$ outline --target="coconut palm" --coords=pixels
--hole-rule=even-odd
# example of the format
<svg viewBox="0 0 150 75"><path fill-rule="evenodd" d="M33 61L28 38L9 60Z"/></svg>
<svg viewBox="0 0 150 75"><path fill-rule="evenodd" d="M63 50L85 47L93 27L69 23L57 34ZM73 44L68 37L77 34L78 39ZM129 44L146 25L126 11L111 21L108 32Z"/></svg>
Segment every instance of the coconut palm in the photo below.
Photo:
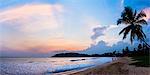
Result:
<svg viewBox="0 0 150 75"><path fill-rule="evenodd" d="M130 33L130 37L131 45L133 41L136 37L137 39L138 40L141 42L144 42L145 43L150 47L145 41L146 37L146 36L142 29L142 25L148 25L146 21L147 20L142 19L147 16L146 15L142 10L140 13L137 13L136 9L134 12L133 9L129 7L125 7L121 15L121 19L120 17L117 21L117 25L121 24L125 24L127 26L121 30L119 34L119 35L123 33L124 34L123 37L124 40L129 33Z"/></svg>

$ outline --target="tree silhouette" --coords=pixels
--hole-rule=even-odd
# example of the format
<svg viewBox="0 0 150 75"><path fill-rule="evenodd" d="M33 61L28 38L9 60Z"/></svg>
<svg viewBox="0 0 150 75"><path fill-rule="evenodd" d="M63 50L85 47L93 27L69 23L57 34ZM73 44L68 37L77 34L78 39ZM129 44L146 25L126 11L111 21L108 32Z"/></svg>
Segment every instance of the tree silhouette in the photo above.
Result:
<svg viewBox="0 0 150 75"><path fill-rule="evenodd" d="M139 51L140 50L142 49L142 45L140 43L138 46Z"/></svg>
<svg viewBox="0 0 150 75"><path fill-rule="evenodd" d="M124 40L129 33L130 33L130 40L132 45L133 39L135 39L136 36L138 41L139 39L140 42L144 42L145 43L150 47L146 42L146 40L145 42L146 36L142 29L142 25L148 25L147 22L142 18L147 16L146 15L142 10L141 12L137 14L137 13L136 9L134 12L133 9L129 7L125 7L121 15L121 18L117 20L117 25L121 24L125 24L127 26L125 28L120 31L119 35L123 33L124 34L123 38Z"/></svg>

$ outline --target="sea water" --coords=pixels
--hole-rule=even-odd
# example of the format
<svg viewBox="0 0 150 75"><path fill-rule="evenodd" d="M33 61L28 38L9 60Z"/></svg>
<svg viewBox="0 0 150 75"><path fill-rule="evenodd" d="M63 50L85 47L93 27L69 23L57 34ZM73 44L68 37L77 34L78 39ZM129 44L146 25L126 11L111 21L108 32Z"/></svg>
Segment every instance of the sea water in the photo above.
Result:
<svg viewBox="0 0 150 75"><path fill-rule="evenodd" d="M105 63L112 62L112 58L110 57L81 57L83 58L79 57L68 57L64 58L0 58L0 74L3 75L48 75L55 74L68 71L74 70L78 70L94 66L101 65Z"/></svg>

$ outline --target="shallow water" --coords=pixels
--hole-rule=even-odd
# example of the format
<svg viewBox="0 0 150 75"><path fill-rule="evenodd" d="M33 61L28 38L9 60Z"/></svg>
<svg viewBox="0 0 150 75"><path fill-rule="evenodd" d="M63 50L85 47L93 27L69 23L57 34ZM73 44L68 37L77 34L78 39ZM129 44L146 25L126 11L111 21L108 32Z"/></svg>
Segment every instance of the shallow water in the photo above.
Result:
<svg viewBox="0 0 150 75"><path fill-rule="evenodd" d="M112 58L108 57L85 57L81 58L73 57L75 58L69 57L71 58L0 58L0 73L3 75L43 75L59 73L72 70L77 70L87 68L89 67L98 65L103 64L109 62L113 61L112 60Z"/></svg>

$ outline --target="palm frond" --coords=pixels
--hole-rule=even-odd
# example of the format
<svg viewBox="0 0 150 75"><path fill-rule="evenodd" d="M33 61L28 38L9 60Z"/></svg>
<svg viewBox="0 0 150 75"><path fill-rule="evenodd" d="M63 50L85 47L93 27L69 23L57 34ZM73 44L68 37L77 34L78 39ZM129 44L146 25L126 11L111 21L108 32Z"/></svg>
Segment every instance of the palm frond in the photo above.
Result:
<svg viewBox="0 0 150 75"><path fill-rule="evenodd" d="M119 35L123 33L124 34L123 38L124 40L131 29L131 25L130 25L126 27L119 32Z"/></svg>
<svg viewBox="0 0 150 75"><path fill-rule="evenodd" d="M144 11L142 11L138 14L137 15L136 20L140 19L141 18L146 17L146 15Z"/></svg>
<svg viewBox="0 0 150 75"><path fill-rule="evenodd" d="M142 29L142 26L140 25L147 25L146 19L145 21L144 19L142 18L147 16L146 15L142 10L138 15L136 10L134 11L131 9L133 8L127 7L126 6L121 14L121 18L117 20L117 25L122 23L127 25L128 26L124 28L119 32L119 36L121 34L123 34L123 38L124 40L129 33L130 33L130 38L131 44L136 37L138 39L136 40L143 41L146 39L146 36Z"/></svg>
<svg viewBox="0 0 150 75"><path fill-rule="evenodd" d="M125 39L130 30L131 29L126 29L128 30L125 30L124 34L123 39Z"/></svg>
<svg viewBox="0 0 150 75"><path fill-rule="evenodd" d="M146 35L141 32L140 30L136 30L136 34L139 41L140 39L141 43L144 39L145 40Z"/></svg>
<svg viewBox="0 0 150 75"><path fill-rule="evenodd" d="M144 30L140 30L141 34L142 32L143 38L146 38L146 34L142 31Z"/></svg>
<svg viewBox="0 0 150 75"><path fill-rule="evenodd" d="M122 23L127 24L131 24L134 20L137 13L135 9L135 12L133 12L132 8L128 7L125 7L124 11L121 13L121 19L120 19L116 22L119 22L116 24L121 24Z"/></svg>
<svg viewBox="0 0 150 75"><path fill-rule="evenodd" d="M125 8L123 12L123 13L129 20L133 20L134 15L133 17L133 15L134 13L131 7L125 7Z"/></svg>
<svg viewBox="0 0 150 75"><path fill-rule="evenodd" d="M123 33L126 29L127 28L123 28L119 33L119 35Z"/></svg>
<svg viewBox="0 0 150 75"><path fill-rule="evenodd" d="M147 20L142 19L141 20L137 20L136 24L137 23L138 24L147 25L149 24L145 21Z"/></svg>
<svg viewBox="0 0 150 75"><path fill-rule="evenodd" d="M122 23L122 19L118 19L117 21L117 25L121 24Z"/></svg>
<svg viewBox="0 0 150 75"><path fill-rule="evenodd" d="M135 9L134 13L133 17L134 15L134 19L135 18L137 14L137 11Z"/></svg>
<svg viewBox="0 0 150 75"><path fill-rule="evenodd" d="M132 31L131 29L130 38L131 43L133 43L133 39L135 39L136 34L135 33L135 29L133 29Z"/></svg>

